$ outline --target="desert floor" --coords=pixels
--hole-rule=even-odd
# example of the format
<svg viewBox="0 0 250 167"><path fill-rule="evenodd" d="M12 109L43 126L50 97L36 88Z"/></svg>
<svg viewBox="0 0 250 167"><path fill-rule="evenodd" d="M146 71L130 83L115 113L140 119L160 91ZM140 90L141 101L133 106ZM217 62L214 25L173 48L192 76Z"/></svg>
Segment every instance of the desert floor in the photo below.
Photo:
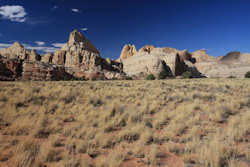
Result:
<svg viewBox="0 0 250 167"><path fill-rule="evenodd" d="M60 82L0 82L0 167L6 167L121 167L163 166L171 167L250 167L250 79L171 79L170 80L146 81L82 81Z"/></svg>

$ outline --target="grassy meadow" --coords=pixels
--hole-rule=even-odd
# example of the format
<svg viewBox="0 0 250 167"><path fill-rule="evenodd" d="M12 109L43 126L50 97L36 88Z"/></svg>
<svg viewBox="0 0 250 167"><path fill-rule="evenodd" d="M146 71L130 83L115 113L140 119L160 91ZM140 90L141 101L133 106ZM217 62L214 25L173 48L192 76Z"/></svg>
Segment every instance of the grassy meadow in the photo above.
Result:
<svg viewBox="0 0 250 167"><path fill-rule="evenodd" d="M169 80L141 81L86 81L52 82L0 82L0 167L145 167L163 166L168 167L250 167L250 79L171 79Z"/></svg>

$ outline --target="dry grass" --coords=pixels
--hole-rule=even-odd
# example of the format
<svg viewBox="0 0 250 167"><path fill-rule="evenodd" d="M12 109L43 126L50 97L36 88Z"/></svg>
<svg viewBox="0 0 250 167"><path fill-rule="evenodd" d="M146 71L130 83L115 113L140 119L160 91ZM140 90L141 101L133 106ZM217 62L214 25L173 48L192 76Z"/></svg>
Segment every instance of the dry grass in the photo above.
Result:
<svg viewBox="0 0 250 167"><path fill-rule="evenodd" d="M246 79L204 79L182 80L177 79L162 81L87 81L57 82L6 82L0 83L0 166L17 167L55 166L70 167L108 167L159 166L182 167L186 164L205 167L246 167L250 165L250 81Z"/></svg>

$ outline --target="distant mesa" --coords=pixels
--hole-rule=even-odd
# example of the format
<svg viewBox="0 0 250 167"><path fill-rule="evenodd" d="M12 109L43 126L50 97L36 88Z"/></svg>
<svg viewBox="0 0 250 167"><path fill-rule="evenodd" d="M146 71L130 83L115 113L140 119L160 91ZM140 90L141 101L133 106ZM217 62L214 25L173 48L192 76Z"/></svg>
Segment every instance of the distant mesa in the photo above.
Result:
<svg viewBox="0 0 250 167"><path fill-rule="evenodd" d="M54 53L47 53L43 55L38 54L35 50L30 50L26 49L18 42L16 42L8 48L0 50L0 80L12 81L17 80L37 80L35 81L52 80L87 79L103 79L124 79L128 77L131 77L135 79L144 79L147 75L152 74L158 77L158 74L162 72L168 73L169 76L178 76L187 71L191 72L193 77L227 77L232 76L239 77L243 77L246 72L250 70L250 54L242 54L239 52L231 52L225 56L220 57L218 58L208 55L205 50L200 50L190 53L186 50L181 51L170 47L162 47L162 48L151 45L146 45L138 50L134 44L126 44L122 49L120 56L118 60L106 59L102 58L98 49L93 45L91 41L84 37L82 33L75 29L74 31L70 33L68 42L61 48Z"/></svg>

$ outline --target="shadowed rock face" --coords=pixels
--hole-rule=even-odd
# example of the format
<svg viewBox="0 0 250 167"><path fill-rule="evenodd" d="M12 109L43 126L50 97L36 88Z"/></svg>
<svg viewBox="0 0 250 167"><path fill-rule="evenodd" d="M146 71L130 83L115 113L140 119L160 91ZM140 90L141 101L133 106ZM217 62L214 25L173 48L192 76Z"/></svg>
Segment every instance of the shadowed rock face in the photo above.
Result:
<svg viewBox="0 0 250 167"><path fill-rule="evenodd" d="M224 62L237 61L240 57L241 53L237 51L233 51L235 52L231 52L226 55L222 57L221 57L220 61Z"/></svg>
<svg viewBox="0 0 250 167"><path fill-rule="evenodd" d="M23 61L19 59L8 59L4 57L0 56L0 81L12 81L17 79L21 77L22 69L22 63Z"/></svg>

